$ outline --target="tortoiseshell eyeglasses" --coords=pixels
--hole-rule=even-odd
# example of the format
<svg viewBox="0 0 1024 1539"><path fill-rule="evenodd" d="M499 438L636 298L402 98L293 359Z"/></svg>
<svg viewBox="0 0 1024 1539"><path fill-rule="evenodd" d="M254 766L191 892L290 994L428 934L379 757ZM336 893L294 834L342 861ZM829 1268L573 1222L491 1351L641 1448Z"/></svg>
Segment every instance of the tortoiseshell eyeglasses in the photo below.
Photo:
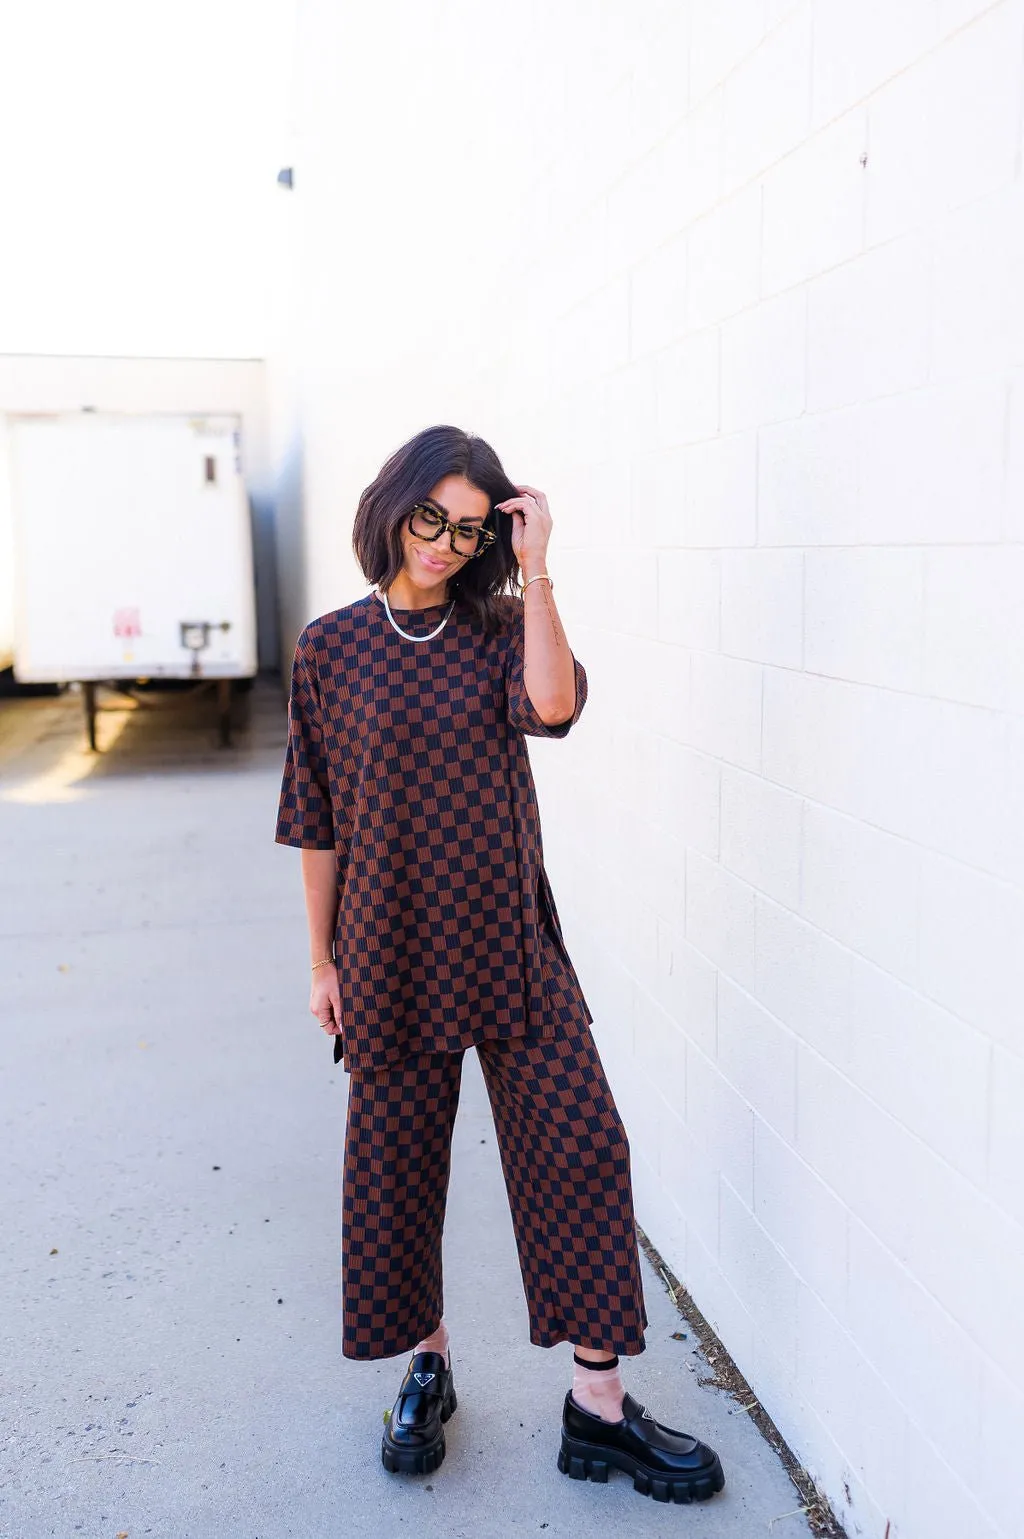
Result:
<svg viewBox="0 0 1024 1539"><path fill-rule="evenodd" d="M411 532L417 537L429 541L436 541L447 531L449 535L451 552L470 560L483 553L497 538L496 532L474 523L457 523L450 520L445 512L428 501L415 504L409 515Z"/></svg>

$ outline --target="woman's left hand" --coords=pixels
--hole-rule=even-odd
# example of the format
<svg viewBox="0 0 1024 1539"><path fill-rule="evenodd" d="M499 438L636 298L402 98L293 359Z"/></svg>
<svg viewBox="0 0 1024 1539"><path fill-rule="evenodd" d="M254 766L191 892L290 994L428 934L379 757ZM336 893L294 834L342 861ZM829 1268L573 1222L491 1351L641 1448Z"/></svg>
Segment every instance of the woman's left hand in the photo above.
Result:
<svg viewBox="0 0 1024 1539"><path fill-rule="evenodd" d="M521 495L496 504L497 509L510 514L513 518L512 547L524 579L546 570L546 555L552 527L552 521L545 494L537 489L524 484L515 483Z"/></svg>

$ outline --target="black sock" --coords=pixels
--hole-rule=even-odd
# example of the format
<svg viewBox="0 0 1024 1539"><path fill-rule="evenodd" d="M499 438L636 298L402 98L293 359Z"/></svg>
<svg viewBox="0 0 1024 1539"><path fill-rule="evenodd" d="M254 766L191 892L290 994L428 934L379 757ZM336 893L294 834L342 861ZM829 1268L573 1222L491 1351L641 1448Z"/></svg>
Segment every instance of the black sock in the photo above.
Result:
<svg viewBox="0 0 1024 1539"><path fill-rule="evenodd" d="M619 1359L616 1354L609 1359L602 1361L591 1361L581 1358L574 1350L573 1359L574 1363L581 1367L594 1370L610 1370L619 1366Z"/></svg>

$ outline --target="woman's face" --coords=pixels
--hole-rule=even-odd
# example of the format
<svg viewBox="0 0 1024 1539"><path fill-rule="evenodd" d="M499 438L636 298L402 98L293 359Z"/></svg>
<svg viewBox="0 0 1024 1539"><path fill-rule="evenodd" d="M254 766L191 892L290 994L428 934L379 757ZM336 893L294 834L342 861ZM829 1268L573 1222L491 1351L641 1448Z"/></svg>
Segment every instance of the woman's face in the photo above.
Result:
<svg viewBox="0 0 1024 1539"><path fill-rule="evenodd" d="M473 558L461 556L452 551L449 533L445 531L435 541L419 538L412 532L407 518L402 524L403 573L414 586L428 590L446 582L460 571ZM459 475L448 475L435 484L429 494L429 500L444 510L452 522L482 525L490 512L490 500L486 494Z"/></svg>

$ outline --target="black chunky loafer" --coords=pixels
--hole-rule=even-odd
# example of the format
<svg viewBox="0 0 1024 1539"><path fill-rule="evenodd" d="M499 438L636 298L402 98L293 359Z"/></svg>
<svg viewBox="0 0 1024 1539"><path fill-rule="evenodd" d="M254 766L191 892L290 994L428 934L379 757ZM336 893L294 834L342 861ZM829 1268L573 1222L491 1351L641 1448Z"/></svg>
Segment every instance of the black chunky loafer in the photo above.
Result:
<svg viewBox="0 0 1024 1539"><path fill-rule="evenodd" d="M413 1354L385 1429L382 1444L382 1463L389 1472L421 1474L430 1473L439 1467L446 1455L444 1425L457 1408L450 1357L446 1368L443 1353L421 1352Z"/></svg>
<svg viewBox="0 0 1024 1539"><path fill-rule="evenodd" d="M711 1448L690 1435L671 1429L656 1421L650 1412L627 1393L623 1400L623 1420L612 1423L586 1411L573 1400L571 1392L566 1395L558 1469L572 1478L606 1482L609 1468L618 1468L632 1475L635 1489L657 1501L683 1503L707 1499L724 1488L725 1480L719 1457Z"/></svg>

